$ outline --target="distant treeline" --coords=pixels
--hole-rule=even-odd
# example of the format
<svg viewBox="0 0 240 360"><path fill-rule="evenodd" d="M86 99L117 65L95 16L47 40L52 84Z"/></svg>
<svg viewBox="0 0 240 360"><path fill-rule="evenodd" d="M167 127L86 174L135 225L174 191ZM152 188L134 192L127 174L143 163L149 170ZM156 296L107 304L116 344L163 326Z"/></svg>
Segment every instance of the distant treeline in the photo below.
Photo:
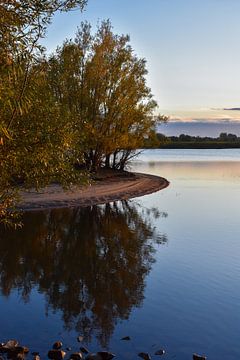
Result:
<svg viewBox="0 0 240 360"><path fill-rule="evenodd" d="M160 133L156 133L155 136L151 138L151 140L147 139L145 142L145 148L162 148L173 149L177 148L202 149L207 149L211 148L215 149L220 148L240 148L240 137L234 134L229 133L221 133L217 138L207 137L193 136L182 134L178 136L170 136L168 137Z"/></svg>

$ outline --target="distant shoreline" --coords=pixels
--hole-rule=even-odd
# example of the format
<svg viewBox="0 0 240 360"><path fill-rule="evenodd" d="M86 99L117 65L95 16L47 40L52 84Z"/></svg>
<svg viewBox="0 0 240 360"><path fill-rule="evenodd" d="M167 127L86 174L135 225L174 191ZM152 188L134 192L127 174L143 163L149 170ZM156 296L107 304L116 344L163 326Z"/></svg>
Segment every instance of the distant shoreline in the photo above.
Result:
<svg viewBox="0 0 240 360"><path fill-rule="evenodd" d="M164 178L157 176L139 173L125 173L125 176L117 176L110 178L104 179L88 186L75 186L70 190L64 191L60 185L54 184L51 185L39 192L33 190L26 192L22 192L22 200L18 207L20 210L27 211L73 207L82 207L96 205L114 201L131 199L131 198L143 196L166 188L170 183Z"/></svg>
<svg viewBox="0 0 240 360"><path fill-rule="evenodd" d="M167 136L160 133L156 133L155 138L151 139L146 139L144 146L145 148L149 148L178 149L231 149L240 148L240 138L236 134L226 133L220 133L218 137L215 138L207 136L204 137L188 135L189 134L182 134L178 136Z"/></svg>

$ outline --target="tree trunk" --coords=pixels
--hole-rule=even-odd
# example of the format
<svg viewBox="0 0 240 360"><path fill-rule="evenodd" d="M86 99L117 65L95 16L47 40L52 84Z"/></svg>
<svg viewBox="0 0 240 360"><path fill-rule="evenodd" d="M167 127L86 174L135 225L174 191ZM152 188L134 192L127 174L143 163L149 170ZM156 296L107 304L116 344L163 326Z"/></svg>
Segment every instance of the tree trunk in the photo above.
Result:
<svg viewBox="0 0 240 360"><path fill-rule="evenodd" d="M110 154L106 154L105 157L105 166L106 168L110 168Z"/></svg>

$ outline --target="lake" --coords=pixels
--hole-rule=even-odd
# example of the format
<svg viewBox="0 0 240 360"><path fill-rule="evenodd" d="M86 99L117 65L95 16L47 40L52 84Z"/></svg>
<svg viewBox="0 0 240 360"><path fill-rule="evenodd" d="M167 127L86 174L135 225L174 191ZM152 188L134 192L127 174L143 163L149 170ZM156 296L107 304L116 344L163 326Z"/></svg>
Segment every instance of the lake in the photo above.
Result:
<svg viewBox="0 0 240 360"><path fill-rule="evenodd" d="M70 346L76 351L80 345L75 338L80 335L85 336L82 344L94 352L103 349L108 349L117 354L116 359L137 359L138 352L149 352L155 360L160 358L152 354L161 347L167 351L163 359L191 360L194 352L206 355L208 359L222 359L235 360L240 358L240 230L239 226L240 204L240 149L219 150L146 150L132 165L132 170L162 176L170 180L170 186L162 191L134 199L86 208L66 209L27 213L23 217L24 227L18 231L0 231L0 341L15 338L44 357L54 341L61 340L65 347ZM125 336L131 336L131 341L120 340Z"/></svg>

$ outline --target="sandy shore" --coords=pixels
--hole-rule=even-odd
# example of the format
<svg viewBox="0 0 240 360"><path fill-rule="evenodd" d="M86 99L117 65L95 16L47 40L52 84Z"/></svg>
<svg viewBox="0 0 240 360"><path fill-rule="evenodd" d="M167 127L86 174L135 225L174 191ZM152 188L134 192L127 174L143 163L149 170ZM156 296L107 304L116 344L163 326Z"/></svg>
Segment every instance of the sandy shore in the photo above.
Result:
<svg viewBox="0 0 240 360"><path fill-rule="evenodd" d="M136 173L134 177L132 174L123 178L119 177L96 182L90 186L83 186L73 187L71 190L65 191L58 185L50 185L40 192L32 191L22 193L22 200L19 207L25 211L67 207L86 206L101 204L109 202L137 197L152 193L166 188L169 184L167 180L161 177L151 175Z"/></svg>

